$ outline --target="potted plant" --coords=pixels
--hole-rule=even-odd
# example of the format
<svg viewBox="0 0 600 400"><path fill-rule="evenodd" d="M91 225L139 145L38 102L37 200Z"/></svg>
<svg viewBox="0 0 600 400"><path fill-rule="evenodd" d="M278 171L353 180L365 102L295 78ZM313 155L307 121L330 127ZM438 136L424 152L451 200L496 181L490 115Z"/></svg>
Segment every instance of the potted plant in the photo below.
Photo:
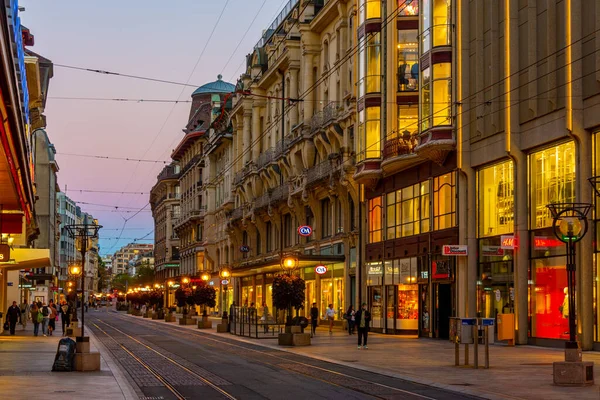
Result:
<svg viewBox="0 0 600 400"><path fill-rule="evenodd" d="M196 323L194 319L188 314L188 306L193 306L194 302L192 290L191 288L183 288L181 287L176 290L175 295L176 300L179 307L184 307L183 311L183 315L179 322L180 325L191 325Z"/></svg>
<svg viewBox="0 0 600 400"><path fill-rule="evenodd" d="M212 322L208 319L207 308L211 308L216 306L216 290L204 282L198 285L195 291L193 296L195 304L203 308L202 315L202 321L198 322L198 327L202 329L208 329L212 328Z"/></svg>
<svg viewBox="0 0 600 400"><path fill-rule="evenodd" d="M286 332L279 335L279 345L303 345L310 344L310 335L302 333L301 326L293 326L292 317L292 310L296 309L296 315L298 315L298 311L302 308L305 300L305 281L297 275L287 273L276 276L273 281L273 288L272 292L273 306L279 309L286 310ZM294 320L299 321L299 317Z"/></svg>

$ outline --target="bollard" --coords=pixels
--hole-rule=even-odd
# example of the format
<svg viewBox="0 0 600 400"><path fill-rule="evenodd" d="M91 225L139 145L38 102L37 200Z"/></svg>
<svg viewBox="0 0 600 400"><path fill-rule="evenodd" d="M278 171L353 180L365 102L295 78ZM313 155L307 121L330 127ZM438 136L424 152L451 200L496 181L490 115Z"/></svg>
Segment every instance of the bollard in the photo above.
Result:
<svg viewBox="0 0 600 400"><path fill-rule="evenodd" d="M473 329L474 349L474 368L478 370L478 341L479 343L478 336L478 326L474 324Z"/></svg>
<svg viewBox="0 0 600 400"><path fill-rule="evenodd" d="M489 369L489 326L485 325L487 326L484 326L484 334L485 352L485 369Z"/></svg>
<svg viewBox="0 0 600 400"><path fill-rule="evenodd" d="M459 357L460 359L459 352L459 344L458 340L455 340L455 366L459 366Z"/></svg>

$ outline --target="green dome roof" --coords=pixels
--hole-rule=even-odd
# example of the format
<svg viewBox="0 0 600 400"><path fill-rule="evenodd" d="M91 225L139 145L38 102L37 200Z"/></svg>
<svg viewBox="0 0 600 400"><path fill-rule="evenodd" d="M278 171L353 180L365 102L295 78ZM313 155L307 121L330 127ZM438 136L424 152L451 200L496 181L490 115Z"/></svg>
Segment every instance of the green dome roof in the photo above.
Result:
<svg viewBox="0 0 600 400"><path fill-rule="evenodd" d="M222 75L219 74L217 80L206 84L201 86L192 93L192 96L203 94L228 93L235 91L235 85L229 83L222 80Z"/></svg>

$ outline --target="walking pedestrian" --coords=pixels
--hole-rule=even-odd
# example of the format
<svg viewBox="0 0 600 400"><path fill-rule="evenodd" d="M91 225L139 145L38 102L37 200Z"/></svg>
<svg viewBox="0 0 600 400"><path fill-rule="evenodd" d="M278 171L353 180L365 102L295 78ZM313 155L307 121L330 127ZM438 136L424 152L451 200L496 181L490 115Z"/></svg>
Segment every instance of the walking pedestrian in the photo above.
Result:
<svg viewBox="0 0 600 400"><path fill-rule="evenodd" d="M43 317L39 308L37 304L33 303L30 310L31 319L34 326L33 332L34 336L38 336L40 323L42 322L43 318Z"/></svg>
<svg viewBox="0 0 600 400"><path fill-rule="evenodd" d="M55 323L57 319L58 315L58 312L55 304L52 298L49 302L50 316L49 314L48 336L52 336L55 329Z"/></svg>
<svg viewBox="0 0 600 400"><path fill-rule="evenodd" d="M66 330L65 326L70 328L70 320L71 308L69 304L64 300L63 300L61 305L60 308L59 312L61 316L62 326L62 333L64 337L66 333Z"/></svg>
<svg viewBox="0 0 600 400"><path fill-rule="evenodd" d="M9 307L7 313L7 321L9 324L10 335L15 335L15 328L18 321L19 323L22 318L21 317L21 311L16 301L13 301L12 306Z"/></svg>
<svg viewBox="0 0 600 400"><path fill-rule="evenodd" d="M310 308L311 326L311 337L314 337L316 334L316 328L318 323L319 313L317 306L317 302L313 303L311 309Z"/></svg>
<svg viewBox="0 0 600 400"><path fill-rule="evenodd" d="M48 332L48 326L49 322L50 310L46 303L44 302L41 309L42 317L43 315L42 322L42 332L43 336L47 336Z"/></svg>
<svg viewBox="0 0 600 400"><path fill-rule="evenodd" d="M264 333L268 333L269 327L268 323L269 319L269 309L265 301L262 305L263 310L261 320L263 324L264 332Z"/></svg>
<svg viewBox="0 0 600 400"><path fill-rule="evenodd" d="M355 311L352 305L350 305L346 313L346 318L348 322L348 330L350 336L354 333L355 321Z"/></svg>
<svg viewBox="0 0 600 400"><path fill-rule="evenodd" d="M371 315L367 308L367 304L362 302L362 308L355 313L355 319L358 326L358 349L362 348L361 347L361 343L364 349L368 349L367 342L369 327L371 319Z"/></svg>
<svg viewBox="0 0 600 400"><path fill-rule="evenodd" d="M333 309L333 304L329 304L329 305L326 311L326 316L329 322L329 332L331 336L332 332L335 316L337 313L338 312Z"/></svg>

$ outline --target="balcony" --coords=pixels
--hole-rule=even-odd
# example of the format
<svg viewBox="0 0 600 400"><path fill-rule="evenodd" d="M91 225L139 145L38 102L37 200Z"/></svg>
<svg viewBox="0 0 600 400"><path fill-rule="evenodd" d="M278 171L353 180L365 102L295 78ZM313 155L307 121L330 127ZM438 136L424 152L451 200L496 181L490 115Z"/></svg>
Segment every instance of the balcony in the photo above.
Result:
<svg viewBox="0 0 600 400"><path fill-rule="evenodd" d="M181 171L180 176L182 176L199 161L201 160L202 156L203 155L197 154L183 167Z"/></svg>
<svg viewBox="0 0 600 400"><path fill-rule="evenodd" d="M307 186L325 178L329 178L334 169L330 161L326 161L320 163L309 169L306 172L307 182L306 180Z"/></svg>
<svg viewBox="0 0 600 400"><path fill-rule="evenodd" d="M411 166L423 160L416 154L415 149L418 144L418 140L416 135L410 135L407 131L403 136L387 138L384 144L383 155L384 158L381 164L381 167L387 174L394 173Z"/></svg>
<svg viewBox="0 0 600 400"><path fill-rule="evenodd" d="M164 168L163 169L157 177L157 180L160 181L164 180L175 179L174 180L179 178L180 174L178 165L169 165Z"/></svg>

